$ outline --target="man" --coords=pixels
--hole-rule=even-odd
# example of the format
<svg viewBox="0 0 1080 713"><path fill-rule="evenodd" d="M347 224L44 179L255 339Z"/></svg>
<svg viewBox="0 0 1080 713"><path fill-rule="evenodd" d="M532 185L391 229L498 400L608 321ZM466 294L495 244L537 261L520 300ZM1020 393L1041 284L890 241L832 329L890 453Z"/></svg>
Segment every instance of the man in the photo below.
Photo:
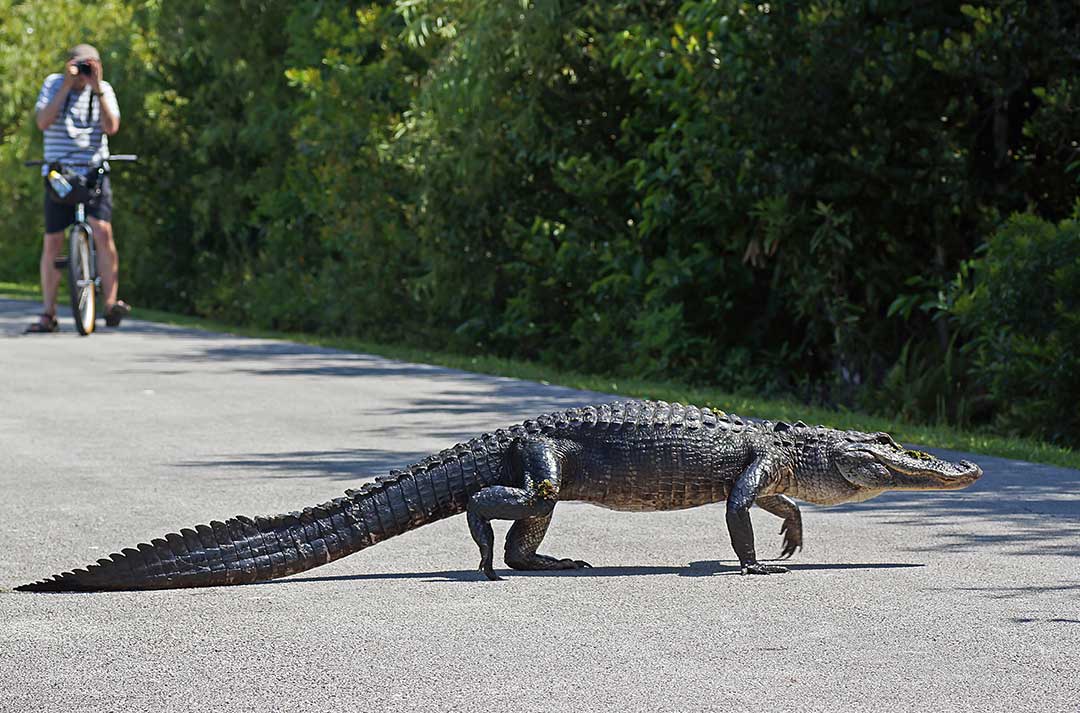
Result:
<svg viewBox="0 0 1080 713"><path fill-rule="evenodd" d="M45 79L35 106L37 127L44 132L44 160L98 164L109 156L108 137L118 132L120 121L119 108L111 85L104 81L100 55L92 45L80 44L71 49L62 74L52 74ZM112 196L108 174L99 178L100 192L86 204L86 217L92 228L105 303L106 325L116 327L131 308L118 298L118 256L113 237L111 220ZM26 330L33 333L57 331L56 296L60 275L53 263L61 252L66 228L74 222L74 207L58 204L45 195L45 230L40 270L44 309L39 319ZM72 165L71 170L86 174L92 169Z"/></svg>

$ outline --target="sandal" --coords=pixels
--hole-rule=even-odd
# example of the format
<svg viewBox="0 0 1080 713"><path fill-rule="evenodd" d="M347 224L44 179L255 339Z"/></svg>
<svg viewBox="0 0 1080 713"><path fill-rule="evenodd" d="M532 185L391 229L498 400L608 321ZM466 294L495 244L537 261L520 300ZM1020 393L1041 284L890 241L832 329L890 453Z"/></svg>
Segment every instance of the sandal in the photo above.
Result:
<svg viewBox="0 0 1080 713"><path fill-rule="evenodd" d="M118 327L124 317L131 313L131 307L120 299L116 303L109 307L105 315L105 324L109 327Z"/></svg>
<svg viewBox="0 0 1080 713"><path fill-rule="evenodd" d="M27 327L24 333L30 334L33 333L52 333L60 331L58 321L53 314L43 313L39 316L39 320L33 323Z"/></svg>

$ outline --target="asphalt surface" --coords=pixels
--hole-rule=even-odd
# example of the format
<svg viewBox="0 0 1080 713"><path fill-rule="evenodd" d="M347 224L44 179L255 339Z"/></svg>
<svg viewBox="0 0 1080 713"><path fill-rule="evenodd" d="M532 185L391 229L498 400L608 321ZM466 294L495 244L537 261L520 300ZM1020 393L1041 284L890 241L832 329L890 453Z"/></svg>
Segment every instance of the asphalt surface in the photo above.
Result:
<svg viewBox="0 0 1080 713"><path fill-rule="evenodd" d="M790 575L738 577L719 506L661 514L616 513L581 504L560 503L542 551L591 561L595 569L569 573L511 573L503 583L480 581L475 548L459 515L321 568L272 583L231 588L100 594L25 594L11 588L186 526L231 516L291 510L327 500L363 480L484 431L598 397L571 390L281 342L175 328L135 320L82 339L67 319L60 334L20 336L37 308L31 302L0 302L0 711L442 711L680 711L707 710L834 711L1077 711L1080 688L1080 472L975 455L987 475L966 492L892 494L865 503L829 509L804 507L807 548L793 559ZM755 510L759 553L780 551L779 520Z"/></svg>

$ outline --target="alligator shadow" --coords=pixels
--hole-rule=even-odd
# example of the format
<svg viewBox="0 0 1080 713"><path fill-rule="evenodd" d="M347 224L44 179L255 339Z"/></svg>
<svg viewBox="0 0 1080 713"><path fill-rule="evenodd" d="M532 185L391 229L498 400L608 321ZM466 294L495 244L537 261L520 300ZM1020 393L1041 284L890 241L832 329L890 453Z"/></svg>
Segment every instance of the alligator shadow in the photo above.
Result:
<svg viewBox="0 0 1080 713"><path fill-rule="evenodd" d="M789 568L793 572L804 570L834 571L857 570L903 569L925 567L924 563L897 563L893 562L873 563L802 563L785 560L775 560L761 559L766 563L776 563ZM741 570L737 562L733 561L728 562L713 560L691 562L688 567L679 572L680 576L694 577L701 576L741 574Z"/></svg>
<svg viewBox="0 0 1080 713"><path fill-rule="evenodd" d="M668 566L620 566L596 567L574 570L527 571L497 570L500 575L508 579L523 577L582 577L586 578L627 577L658 575L672 575L692 577L739 575L741 570L736 562L701 561L691 563L686 567ZM418 580L428 583L463 582L488 582L477 570L452 570L433 572L402 572L315 576L296 576L259 583L266 584L397 580ZM787 565L794 572L800 570L871 570L913 568L926 566L920 563L808 563Z"/></svg>

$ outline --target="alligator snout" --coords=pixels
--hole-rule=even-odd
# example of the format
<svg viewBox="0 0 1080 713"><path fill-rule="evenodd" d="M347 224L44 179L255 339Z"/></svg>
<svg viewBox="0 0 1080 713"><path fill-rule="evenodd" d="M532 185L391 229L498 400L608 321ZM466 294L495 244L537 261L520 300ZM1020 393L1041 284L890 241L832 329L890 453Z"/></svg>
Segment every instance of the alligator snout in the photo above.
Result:
<svg viewBox="0 0 1080 713"><path fill-rule="evenodd" d="M983 474L982 468L973 462L962 460L957 463L961 471L955 479L958 484L962 487L970 484L978 480Z"/></svg>

